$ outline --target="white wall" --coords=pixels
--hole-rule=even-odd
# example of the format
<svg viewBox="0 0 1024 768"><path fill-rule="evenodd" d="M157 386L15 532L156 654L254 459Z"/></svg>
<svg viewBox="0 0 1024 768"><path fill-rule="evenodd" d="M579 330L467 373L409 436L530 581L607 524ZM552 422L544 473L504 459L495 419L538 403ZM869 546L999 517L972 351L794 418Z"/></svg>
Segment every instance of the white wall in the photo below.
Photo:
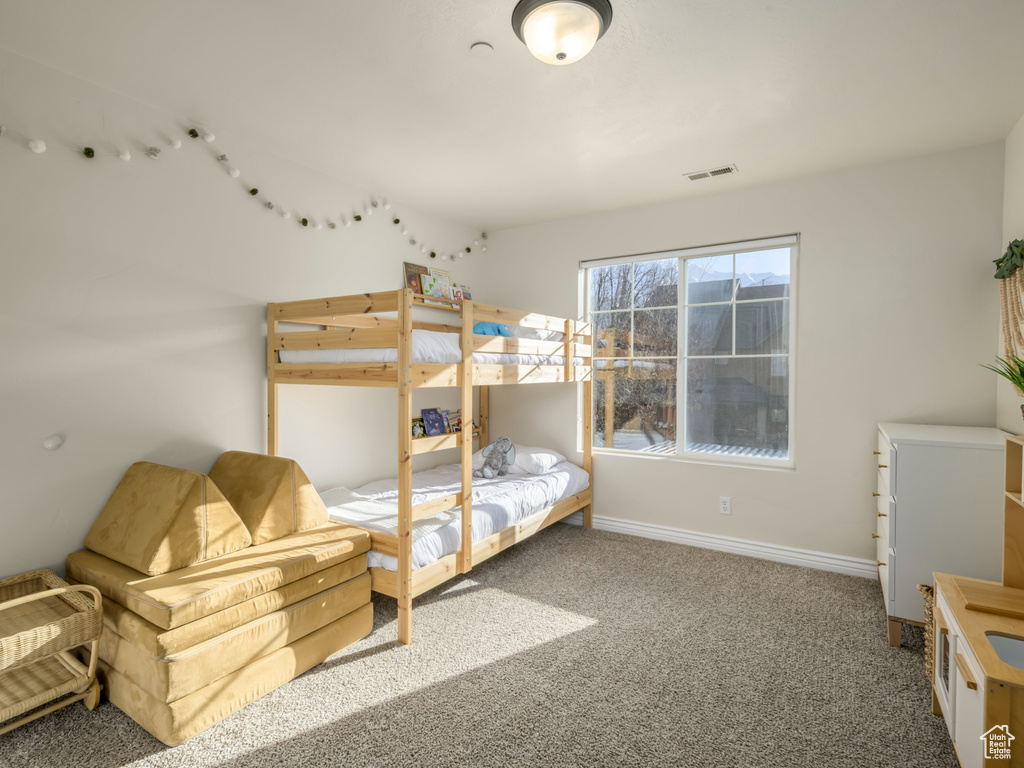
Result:
<svg viewBox="0 0 1024 768"><path fill-rule="evenodd" d="M0 337L4 361L0 370L0 554L0 576L40 567L62 568L65 554L81 547L84 535L128 465L142 459L207 472L223 449L265 451L265 303L402 287L401 262L425 260L381 213L350 229L311 231L266 210L244 191L254 184L279 203L313 217L352 210L368 198L368 193L268 154L211 125L218 138L212 146L188 139L181 150L166 148L156 162L141 155L146 144L166 146L168 136L182 135L192 123L0 50L0 119L8 128L0 143ZM325 387L282 387L281 454L297 458L318 487L358 484L394 472L396 421L393 392ZM479 233L400 206L394 207L415 234L442 248L463 246ZM465 258L451 269L455 280L477 287L484 272L479 258ZM231 180L214 157L225 151L244 174ZM41 441L53 432L64 435L67 443L54 453L43 450ZM27 137L44 138L51 149L39 156L25 148ZM135 158L126 164L114 156L116 148L129 147ZM87 144L102 154L89 162L79 152ZM415 406L445 402L427 392Z"/></svg>
<svg viewBox="0 0 1024 768"><path fill-rule="evenodd" d="M1024 116L1005 140L1005 160L1002 237L1001 246L994 252L993 259L1002 255L1010 241L1024 238ZM1020 407L1024 402L1009 383L997 376L997 426L1014 434L1024 434L1024 424ZM1004 356L1002 334L1000 328L999 343L996 354Z"/></svg>
<svg viewBox="0 0 1024 768"><path fill-rule="evenodd" d="M495 233L491 239L503 280L490 291L497 301L553 314L574 315L577 305L577 261L800 232L795 441L796 471L762 470L605 454L595 456L595 514L862 558L873 557L874 504L876 424L881 421L992 426L996 407L992 375L977 364L990 359L998 315L997 289L990 267L1002 236L1003 144L999 143L705 197L587 216ZM555 386L544 397L525 389L495 389L492 435L509 434L525 444L551 444L574 456L575 394ZM732 516L717 514L718 496L732 496ZM519 406L532 409L529 420L516 415Z"/></svg>

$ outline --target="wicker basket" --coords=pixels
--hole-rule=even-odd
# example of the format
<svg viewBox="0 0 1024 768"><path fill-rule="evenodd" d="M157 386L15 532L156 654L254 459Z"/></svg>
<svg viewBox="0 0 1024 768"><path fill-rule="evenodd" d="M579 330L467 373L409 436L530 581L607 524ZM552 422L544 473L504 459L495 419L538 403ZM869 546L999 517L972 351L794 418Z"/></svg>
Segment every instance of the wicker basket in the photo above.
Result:
<svg viewBox="0 0 1024 768"><path fill-rule="evenodd" d="M930 681L933 677L934 639L933 635L934 627L933 613L934 605L934 587L930 585L923 585L919 584L917 587L924 599L924 630L925 652L925 665L927 675Z"/></svg>
<svg viewBox="0 0 1024 768"><path fill-rule="evenodd" d="M63 706L82 699L91 710L98 704L99 686L96 676L98 641L102 628L101 596L95 588L85 585L70 586L50 571L42 570L0 580L0 724L58 698L74 694L42 710L0 727L1 734ZM84 665L69 651L86 644L90 645L89 666Z"/></svg>

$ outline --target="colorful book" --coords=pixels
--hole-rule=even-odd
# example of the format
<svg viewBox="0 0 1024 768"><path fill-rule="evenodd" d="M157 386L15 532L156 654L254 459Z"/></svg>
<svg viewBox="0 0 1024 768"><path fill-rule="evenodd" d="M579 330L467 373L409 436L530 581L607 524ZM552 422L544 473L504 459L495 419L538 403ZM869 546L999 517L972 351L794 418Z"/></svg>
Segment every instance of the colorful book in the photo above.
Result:
<svg viewBox="0 0 1024 768"><path fill-rule="evenodd" d="M417 293L421 293L420 275L429 274L427 267L407 262L403 266L405 283L406 287Z"/></svg>
<svg viewBox="0 0 1024 768"><path fill-rule="evenodd" d="M450 285L441 281L434 275L420 275L421 291L425 297L432 297L450 299ZM428 298L424 298L424 304L445 305L445 302L432 301Z"/></svg>
<svg viewBox="0 0 1024 768"><path fill-rule="evenodd" d="M427 436L425 424L423 418L419 417L414 417L412 420L412 437L415 439Z"/></svg>
<svg viewBox="0 0 1024 768"><path fill-rule="evenodd" d="M425 426L427 436L435 436L445 434L445 427L443 417L439 409L435 408L421 409L422 418Z"/></svg>

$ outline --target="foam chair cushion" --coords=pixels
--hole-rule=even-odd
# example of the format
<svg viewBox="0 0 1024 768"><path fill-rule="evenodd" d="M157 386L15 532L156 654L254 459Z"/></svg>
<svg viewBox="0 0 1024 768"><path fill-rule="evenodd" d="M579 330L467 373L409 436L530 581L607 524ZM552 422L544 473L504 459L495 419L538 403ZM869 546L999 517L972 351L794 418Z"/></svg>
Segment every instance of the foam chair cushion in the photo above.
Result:
<svg viewBox="0 0 1024 768"><path fill-rule="evenodd" d="M327 524L316 529L301 532L170 573L149 577L112 559L88 550L71 553L66 560L66 573L71 580L97 587L105 599L110 599L164 629L172 629L203 618L363 554L369 549L370 537L366 531L341 524ZM230 626L230 619L225 619L224 630Z"/></svg>
<svg viewBox="0 0 1024 768"><path fill-rule="evenodd" d="M208 477L196 472L139 461L130 466L85 538L85 545L90 550L147 575L155 576L245 549L251 545L250 533L225 497Z"/></svg>
<svg viewBox="0 0 1024 768"><path fill-rule="evenodd" d="M248 529L254 545L259 545L297 532L311 529L329 522L325 505L300 467L291 459L230 450L221 455L210 473L210 477L224 494Z"/></svg>

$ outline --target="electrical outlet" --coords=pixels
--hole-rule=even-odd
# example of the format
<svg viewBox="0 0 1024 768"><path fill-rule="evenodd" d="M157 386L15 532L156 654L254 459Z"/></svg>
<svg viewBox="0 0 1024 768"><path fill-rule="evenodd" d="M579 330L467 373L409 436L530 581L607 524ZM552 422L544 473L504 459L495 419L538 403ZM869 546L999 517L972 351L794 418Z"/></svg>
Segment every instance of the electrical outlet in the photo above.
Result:
<svg viewBox="0 0 1024 768"><path fill-rule="evenodd" d="M719 513L727 515L731 514L731 498L723 496L719 500Z"/></svg>

